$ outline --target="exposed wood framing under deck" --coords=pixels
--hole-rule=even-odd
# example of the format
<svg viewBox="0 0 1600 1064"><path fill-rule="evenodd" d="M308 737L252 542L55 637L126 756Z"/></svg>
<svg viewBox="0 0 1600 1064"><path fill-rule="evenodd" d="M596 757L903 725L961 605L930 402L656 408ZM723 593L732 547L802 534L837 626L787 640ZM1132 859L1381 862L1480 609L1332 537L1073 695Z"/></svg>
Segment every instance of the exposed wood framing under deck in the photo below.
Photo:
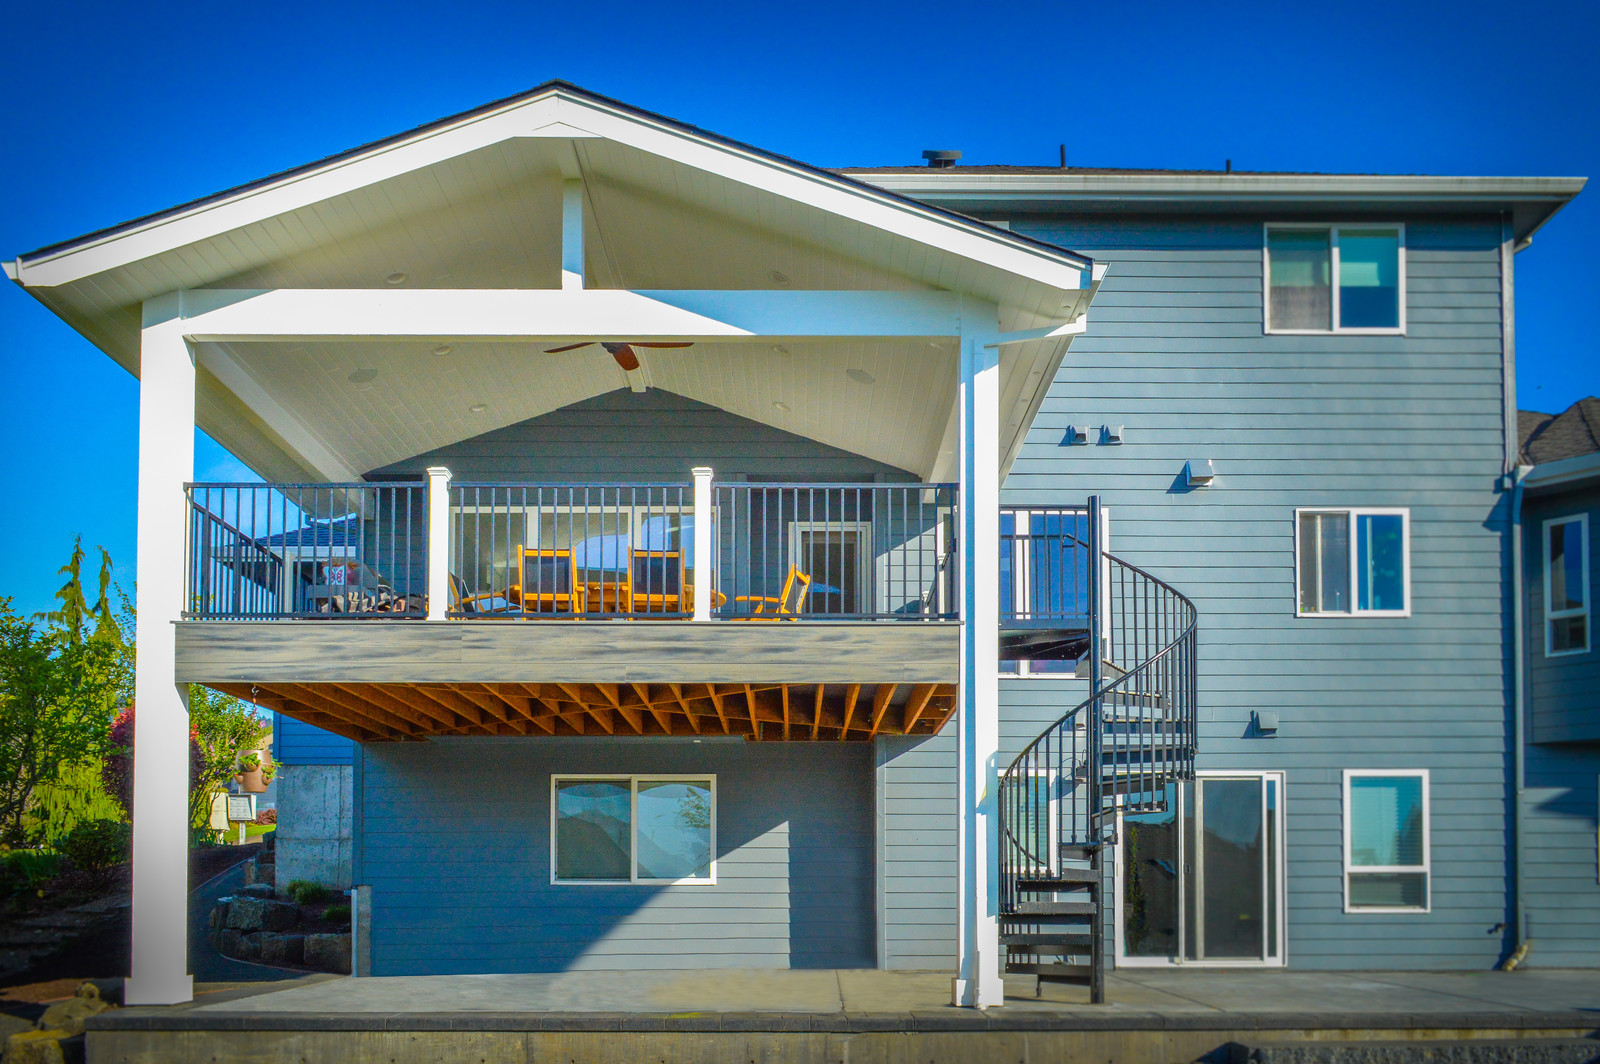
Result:
<svg viewBox="0 0 1600 1064"><path fill-rule="evenodd" d="M210 682L208 686L357 741L420 741L443 736L593 735L606 736L741 736L754 741L867 741L878 735L931 735L937 733L956 710L956 689L954 684L590 683L346 683ZM870 713L857 705L870 700Z"/></svg>

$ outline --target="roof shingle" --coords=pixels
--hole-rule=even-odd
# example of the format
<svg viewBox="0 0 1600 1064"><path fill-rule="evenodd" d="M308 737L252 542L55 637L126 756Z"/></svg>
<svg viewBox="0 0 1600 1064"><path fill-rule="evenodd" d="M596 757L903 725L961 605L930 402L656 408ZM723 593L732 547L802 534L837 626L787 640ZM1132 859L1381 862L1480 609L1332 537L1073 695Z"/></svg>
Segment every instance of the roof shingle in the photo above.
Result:
<svg viewBox="0 0 1600 1064"><path fill-rule="evenodd" d="M1600 398L1590 396L1579 400L1562 413L1554 415L1530 411L1518 411L1518 427L1520 460L1523 464L1536 465L1589 454L1600 453Z"/></svg>

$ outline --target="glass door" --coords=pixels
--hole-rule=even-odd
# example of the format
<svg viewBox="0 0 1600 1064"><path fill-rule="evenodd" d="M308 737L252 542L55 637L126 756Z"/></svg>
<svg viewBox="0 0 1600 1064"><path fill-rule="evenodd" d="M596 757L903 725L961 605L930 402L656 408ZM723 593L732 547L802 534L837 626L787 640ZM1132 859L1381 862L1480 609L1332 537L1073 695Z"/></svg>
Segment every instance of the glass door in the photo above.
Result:
<svg viewBox="0 0 1600 1064"><path fill-rule="evenodd" d="M1283 777L1281 773L1206 773L1191 783L1169 785L1166 812L1122 817L1118 857L1117 926L1119 964L1283 964Z"/></svg>

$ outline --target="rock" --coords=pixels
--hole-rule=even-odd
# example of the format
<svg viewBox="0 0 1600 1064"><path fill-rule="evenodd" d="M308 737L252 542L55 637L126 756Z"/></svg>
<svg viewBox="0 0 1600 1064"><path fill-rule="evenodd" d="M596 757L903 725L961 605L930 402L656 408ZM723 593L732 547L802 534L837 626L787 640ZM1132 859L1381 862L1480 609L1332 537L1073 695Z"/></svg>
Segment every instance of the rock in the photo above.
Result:
<svg viewBox="0 0 1600 1064"><path fill-rule="evenodd" d="M275 893L271 880L248 883L243 888L241 893L247 896L263 899L270 899L274 897Z"/></svg>
<svg viewBox="0 0 1600 1064"><path fill-rule="evenodd" d="M251 887L259 884L263 881L258 875L258 865L256 857L244 862L244 876L245 890L248 891Z"/></svg>
<svg viewBox="0 0 1600 1064"><path fill-rule="evenodd" d="M262 929L268 931L285 931L293 929L299 922L299 907L291 903L273 901L265 903L262 918Z"/></svg>
<svg viewBox="0 0 1600 1064"><path fill-rule="evenodd" d="M259 882L270 887L275 884L275 863L270 861L261 861L258 865L257 874Z"/></svg>
<svg viewBox="0 0 1600 1064"><path fill-rule="evenodd" d="M58 1030L32 1030L11 1035L7 1041L4 1059L8 1064L66 1064L60 1040L69 1037L66 1032Z"/></svg>
<svg viewBox="0 0 1600 1064"><path fill-rule="evenodd" d="M290 903L273 901L246 895L236 897L230 904L225 926L246 932L259 930L282 931L292 929L298 921L298 907Z"/></svg>
<svg viewBox="0 0 1600 1064"><path fill-rule="evenodd" d="M260 958L263 963L272 964L303 964L305 936L272 932L262 932L258 937L260 941Z"/></svg>
<svg viewBox="0 0 1600 1064"><path fill-rule="evenodd" d="M270 831L261 836L261 847L262 857L264 858L275 853L275 845L276 831ZM266 878L264 872L262 878Z"/></svg>
<svg viewBox="0 0 1600 1064"><path fill-rule="evenodd" d="M79 986L74 997L51 1005L44 1012L38 1022L39 1029L63 1032L68 1037L82 1033L84 1029L83 1020L90 1016L96 1015L113 1007L101 999L99 988L93 982L85 982Z"/></svg>
<svg viewBox="0 0 1600 1064"><path fill-rule="evenodd" d="M351 972L351 936L347 934L317 934L304 936L303 959L306 965L318 970L347 974Z"/></svg>
<svg viewBox="0 0 1600 1064"><path fill-rule="evenodd" d="M222 955L232 957L237 957L240 950L243 934L236 929L227 928L220 931L217 938L216 947Z"/></svg>
<svg viewBox="0 0 1600 1064"><path fill-rule="evenodd" d="M239 951L236 955L237 959L248 961L255 961L261 959L262 947L262 937L260 933L242 935L239 942Z"/></svg>
<svg viewBox="0 0 1600 1064"><path fill-rule="evenodd" d="M230 899L224 898L217 901L208 917L208 924L211 929L218 930L227 926L229 903Z"/></svg>

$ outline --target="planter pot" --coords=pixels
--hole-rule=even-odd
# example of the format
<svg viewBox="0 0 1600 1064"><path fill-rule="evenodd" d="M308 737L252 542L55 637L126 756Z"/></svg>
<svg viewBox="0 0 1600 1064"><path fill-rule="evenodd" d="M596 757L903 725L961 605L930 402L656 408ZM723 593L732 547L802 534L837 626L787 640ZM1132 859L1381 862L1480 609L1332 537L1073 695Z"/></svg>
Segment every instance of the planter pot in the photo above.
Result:
<svg viewBox="0 0 1600 1064"><path fill-rule="evenodd" d="M267 790L263 769L258 769L242 772L234 777L242 792L248 794L258 794L263 793Z"/></svg>

